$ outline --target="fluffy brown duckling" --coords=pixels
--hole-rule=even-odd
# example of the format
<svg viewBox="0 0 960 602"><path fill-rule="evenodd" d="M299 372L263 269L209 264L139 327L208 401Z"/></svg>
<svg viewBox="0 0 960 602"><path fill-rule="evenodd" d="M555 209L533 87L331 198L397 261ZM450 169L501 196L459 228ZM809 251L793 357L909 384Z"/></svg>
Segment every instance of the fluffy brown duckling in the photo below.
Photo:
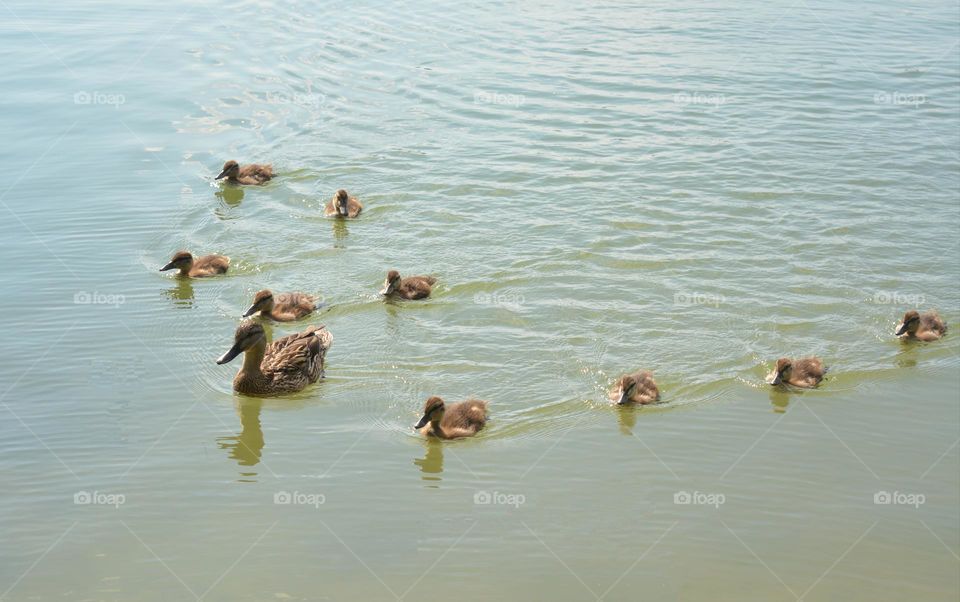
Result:
<svg viewBox="0 0 960 602"><path fill-rule="evenodd" d="M414 276L405 278L401 278L399 273L395 270L389 270L382 289L379 293L384 296L396 295L404 299L410 299L412 300L425 298L431 295L432 285L436 283L437 279L431 276Z"/></svg>
<svg viewBox="0 0 960 602"><path fill-rule="evenodd" d="M325 208L325 216L333 216L347 218L356 218L362 210L362 204L354 197L349 196L346 190L340 189L327 204Z"/></svg>
<svg viewBox="0 0 960 602"><path fill-rule="evenodd" d="M175 253L169 262L160 268L160 272L178 268L178 276L195 277L208 277L226 273L228 269L230 261L229 257L213 254L194 258L189 251L180 251Z"/></svg>
<svg viewBox="0 0 960 602"><path fill-rule="evenodd" d="M434 396L425 401L423 415L414 428L425 436L433 436L443 439L452 439L473 436L486 425L488 401L473 399L451 404L448 408L440 397Z"/></svg>
<svg viewBox="0 0 960 602"><path fill-rule="evenodd" d="M654 403L660 400L660 393L650 371L640 371L633 374L628 374L621 377L610 391L610 399L615 401L619 406L633 403L645 405Z"/></svg>
<svg viewBox="0 0 960 602"><path fill-rule="evenodd" d="M263 326L253 321L245 320L236 328L234 345L217 360L217 364L225 364L240 354L244 354L243 364L233 380L233 390L244 394L261 396L296 392L315 382L323 376L325 354L332 345L333 335L322 325L314 325L301 332L283 337L268 345Z"/></svg>
<svg viewBox="0 0 960 602"><path fill-rule="evenodd" d="M270 180L273 176L272 166L268 164L249 164L241 167L235 160L230 160L225 163L221 172L215 179L218 180L225 178L231 183L245 185L257 185L262 184Z"/></svg>
<svg viewBox="0 0 960 602"><path fill-rule="evenodd" d="M317 298L307 294L299 292L283 293L275 296L270 290L264 289L256 293L252 304L242 317L247 318L259 312L261 316L277 321L293 321L298 320L312 313L317 307Z"/></svg>
<svg viewBox="0 0 960 602"><path fill-rule="evenodd" d="M915 310L910 310L905 313L902 321L897 327L895 331L895 335L904 339L914 339L922 341L931 341L939 339L946 333L947 327L936 311L932 310L921 314Z"/></svg>
<svg viewBox="0 0 960 602"><path fill-rule="evenodd" d="M784 383L797 387L808 388L816 387L822 380L827 370L820 359L816 357L805 358L793 360L789 358L781 358L777 360L776 367L766 378L767 383L775 386Z"/></svg>

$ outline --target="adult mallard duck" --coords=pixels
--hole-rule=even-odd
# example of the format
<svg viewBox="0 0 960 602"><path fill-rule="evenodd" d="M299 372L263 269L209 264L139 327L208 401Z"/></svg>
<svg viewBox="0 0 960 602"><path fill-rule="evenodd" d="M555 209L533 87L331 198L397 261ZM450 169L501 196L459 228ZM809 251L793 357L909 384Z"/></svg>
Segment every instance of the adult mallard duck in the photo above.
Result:
<svg viewBox="0 0 960 602"><path fill-rule="evenodd" d="M821 382L826 371L820 358L813 357L799 359L781 358L777 360L776 367L766 378L767 383L775 386L784 383L797 387L808 388L816 387Z"/></svg>
<svg viewBox="0 0 960 602"><path fill-rule="evenodd" d="M910 310L905 313L902 321L897 327L895 331L895 335L904 339L914 339L922 341L931 341L939 339L946 333L947 327L936 311L931 310L922 314L915 310Z"/></svg>
<svg viewBox="0 0 960 602"><path fill-rule="evenodd" d="M414 428L425 436L432 436L444 439L452 439L473 436L485 425L487 417L486 413L488 402L482 400L472 399L457 403L450 404L449 409L440 397L434 396L427 399L424 406L423 415Z"/></svg>
<svg viewBox="0 0 960 602"><path fill-rule="evenodd" d="M317 298L307 294L299 292L283 293L275 296L270 290L264 289L256 293L252 304L242 317L247 318L259 312L261 316L277 321L293 321L298 320L312 313L317 307Z"/></svg>
<svg viewBox="0 0 960 602"><path fill-rule="evenodd" d="M405 299L420 299L428 297L431 293L432 285L436 283L437 279L431 276L414 276L405 278L401 278L399 273L395 270L390 270L387 275L383 287L380 292L381 295L386 296L395 295Z"/></svg>
<svg viewBox="0 0 960 602"><path fill-rule="evenodd" d="M178 275L190 277L208 277L226 273L228 269L230 261L229 257L213 254L195 258L187 251L180 251L175 253L169 262L160 268L160 272L178 268Z"/></svg>
<svg viewBox="0 0 960 602"><path fill-rule="evenodd" d="M236 330L234 345L216 361L221 365L231 361L239 354L244 353L243 363L233 381L234 391L250 395L270 395L296 392L315 382L323 376L325 354L332 344L334 336L322 325L314 325L301 332L286 336L276 340L268 346L264 329L260 324L248 320L241 323Z"/></svg>
<svg viewBox="0 0 960 602"><path fill-rule="evenodd" d="M610 399L621 405L633 403L642 404L650 404L660 400L660 392L654 381L652 373L648 371L640 371L635 373L622 376L610 391Z"/></svg>
<svg viewBox="0 0 960 602"><path fill-rule="evenodd" d="M345 218L356 218L362 210L362 204L354 197L349 196L346 190L340 189L326 205L324 214L329 217L333 216Z"/></svg>
<svg viewBox="0 0 960 602"><path fill-rule="evenodd" d="M273 176L272 166L268 164L249 164L241 167L235 160L230 160L225 163L221 172L215 179L218 180L225 178L231 183L245 185L258 185L269 181Z"/></svg>

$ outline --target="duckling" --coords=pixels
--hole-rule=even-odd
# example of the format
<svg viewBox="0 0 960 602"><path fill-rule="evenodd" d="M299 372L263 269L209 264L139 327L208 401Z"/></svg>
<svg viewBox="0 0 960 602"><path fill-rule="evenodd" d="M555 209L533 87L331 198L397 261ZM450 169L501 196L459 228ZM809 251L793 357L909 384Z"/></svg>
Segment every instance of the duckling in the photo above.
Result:
<svg viewBox="0 0 960 602"><path fill-rule="evenodd" d="M334 216L348 218L356 218L362 210L362 204L354 197L350 197L346 190L340 189L327 204L325 208L325 216Z"/></svg>
<svg viewBox="0 0 960 602"><path fill-rule="evenodd" d="M654 381L652 373L648 371L640 371L635 373L622 376L611 390L609 396L611 400L615 400L618 405L624 405L634 403L645 405L660 401L660 392Z"/></svg>
<svg viewBox="0 0 960 602"><path fill-rule="evenodd" d="M246 319L236 328L234 345L216 361L221 365L231 361L239 354L244 353L243 364L233 380L233 389L240 393L250 395L270 395L296 392L315 382L323 376L324 359L327 351L332 346L333 336L323 325L314 325L301 332L289 335L276 340L268 346L263 326L255 322Z"/></svg>
<svg viewBox="0 0 960 602"><path fill-rule="evenodd" d="M208 277L226 273L228 269L230 261L229 257L213 254L195 258L187 251L177 251L167 264L158 271L167 271L175 268L179 270L178 275L189 277Z"/></svg>
<svg viewBox="0 0 960 602"><path fill-rule="evenodd" d="M433 436L443 439L450 439L473 436L486 425L488 401L472 399L450 405L448 411L441 397L433 396L426 400L423 416L413 428L425 436Z"/></svg>
<svg viewBox="0 0 960 602"><path fill-rule="evenodd" d="M436 283L437 279L431 276L414 276L401 279L400 274L395 270L390 270L385 280L383 289L379 292L382 296L389 296L395 294L405 299L420 299L428 297L431 293L431 286Z"/></svg>
<svg viewBox="0 0 960 602"><path fill-rule="evenodd" d="M932 310L921 314L915 310L910 310L905 313L902 321L897 327L895 331L895 335L904 339L914 339L922 341L932 341L940 338L947 332L947 326L939 316L936 311Z"/></svg>
<svg viewBox="0 0 960 602"><path fill-rule="evenodd" d="M298 320L312 313L317 307L317 298L301 292L284 293L275 297L271 291L264 289L256 293L252 304L242 317L247 318L259 312L261 316L277 321L293 321Z"/></svg>
<svg viewBox="0 0 960 602"><path fill-rule="evenodd" d="M786 358L777 359L776 368L766 378L767 383L775 386L784 383L797 387L808 388L816 387L822 380L827 370L820 359L815 357L793 360Z"/></svg>
<svg viewBox="0 0 960 602"><path fill-rule="evenodd" d="M234 184L249 185L258 185L268 181L273 177L272 165L268 164L249 164L242 167L234 160L230 160L225 163L221 172L214 180L219 180L226 177L228 181Z"/></svg>

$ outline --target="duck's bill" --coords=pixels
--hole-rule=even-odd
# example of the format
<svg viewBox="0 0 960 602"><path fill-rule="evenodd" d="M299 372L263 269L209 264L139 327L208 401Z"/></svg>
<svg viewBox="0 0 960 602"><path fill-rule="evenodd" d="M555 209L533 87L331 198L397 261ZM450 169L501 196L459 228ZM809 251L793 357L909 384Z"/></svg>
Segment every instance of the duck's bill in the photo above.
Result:
<svg viewBox="0 0 960 602"><path fill-rule="evenodd" d="M908 326L906 322L899 324L895 331L895 336L900 336L904 334L907 330Z"/></svg>
<svg viewBox="0 0 960 602"><path fill-rule="evenodd" d="M386 296L390 294L391 290L389 286L386 286L380 290L379 294L383 296Z"/></svg>
<svg viewBox="0 0 960 602"><path fill-rule="evenodd" d="M227 176L228 170L223 170L219 175L215 177L215 180L219 180Z"/></svg>
<svg viewBox="0 0 960 602"><path fill-rule="evenodd" d="M243 348L236 343L233 347L217 359L217 364L220 365L230 362L243 352Z"/></svg>
<svg viewBox="0 0 960 602"><path fill-rule="evenodd" d="M257 312L258 310L255 305L253 305L245 311L242 315L243 318L247 318L251 316Z"/></svg>
<svg viewBox="0 0 960 602"><path fill-rule="evenodd" d="M422 428L428 424L430 420L429 421L429 416L425 414L415 426L414 424L414 429L417 430Z"/></svg>
<svg viewBox="0 0 960 602"><path fill-rule="evenodd" d="M162 272L167 271L175 268L174 262L170 262L165 265L158 270Z"/></svg>
<svg viewBox="0 0 960 602"><path fill-rule="evenodd" d="M625 405L629 403L629 396L627 390L621 390L619 398L617 402L618 405Z"/></svg>
<svg viewBox="0 0 960 602"><path fill-rule="evenodd" d="M775 371L771 373L766 377L766 382L771 385L779 385L782 379L782 375L778 372Z"/></svg>

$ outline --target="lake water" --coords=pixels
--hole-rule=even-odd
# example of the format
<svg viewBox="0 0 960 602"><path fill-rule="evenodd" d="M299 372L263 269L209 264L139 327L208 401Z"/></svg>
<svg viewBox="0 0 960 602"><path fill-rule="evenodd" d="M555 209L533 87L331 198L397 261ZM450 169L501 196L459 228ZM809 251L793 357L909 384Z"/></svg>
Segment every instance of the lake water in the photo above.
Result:
<svg viewBox="0 0 960 602"><path fill-rule="evenodd" d="M960 66L955 2L734 2L391 4L300 2L70 2L59 5L4 0L0 40L5 181L0 187L5 357L0 390L0 600L713 600L804 601L956 600L960 589L960 336L960 137ZM335 336L324 381L288 398L252 399L230 391L237 364L216 366L255 290L321 293L328 307L318 318ZM418 439L411 429L428 395L490 399L490 423L477 438L441 444ZM773 392L762 380L778 355L821 355L832 370L819 390ZM617 375L640 368L654 370L666 403L641 409L611 407L605 392ZM180 248L232 257L228 276L184 282L157 270ZM898 318L909 308L937 309L954 330L935 344L903 344L891 335ZM440 278L429 301L386 304L375 294L388 268ZM231 189L211 182L226 159L273 163L280 177L261 188ZM342 186L366 203L361 219L342 224L322 217L322 205ZM312 322L273 326L278 337Z"/></svg>

